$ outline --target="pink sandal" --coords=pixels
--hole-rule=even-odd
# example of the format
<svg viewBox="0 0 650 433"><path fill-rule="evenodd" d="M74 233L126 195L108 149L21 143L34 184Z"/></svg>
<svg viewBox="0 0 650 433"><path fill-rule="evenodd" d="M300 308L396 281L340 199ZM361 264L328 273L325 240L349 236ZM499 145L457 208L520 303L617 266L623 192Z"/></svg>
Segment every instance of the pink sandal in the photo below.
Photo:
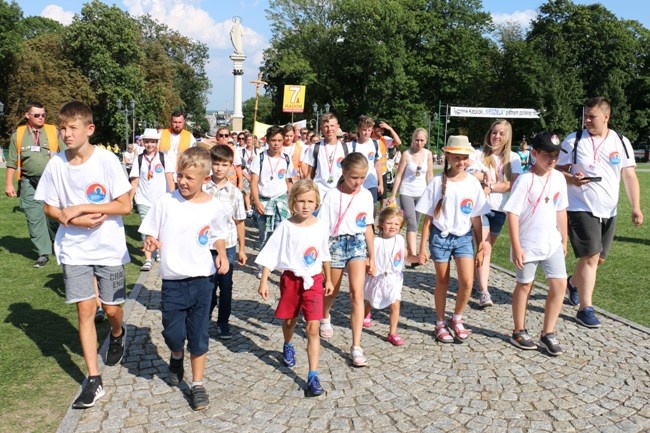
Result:
<svg viewBox="0 0 650 433"><path fill-rule="evenodd" d="M456 338L461 342L467 340L470 334L471 334L471 330L464 328L462 319L457 321L450 318L449 323L454 333Z"/></svg>
<svg viewBox="0 0 650 433"><path fill-rule="evenodd" d="M363 322L363 327L365 328L369 328L373 326L373 323L371 318L371 314L370 313L364 317Z"/></svg>
<svg viewBox="0 0 650 433"><path fill-rule="evenodd" d="M405 344L405 340L397 334L395 333L396 334L392 334L388 335L387 339L392 345L397 346L401 346Z"/></svg>
<svg viewBox="0 0 650 433"><path fill-rule="evenodd" d="M436 325L435 330L435 336L436 340L442 343L453 343L454 340L448 329L446 324L441 324L443 325Z"/></svg>

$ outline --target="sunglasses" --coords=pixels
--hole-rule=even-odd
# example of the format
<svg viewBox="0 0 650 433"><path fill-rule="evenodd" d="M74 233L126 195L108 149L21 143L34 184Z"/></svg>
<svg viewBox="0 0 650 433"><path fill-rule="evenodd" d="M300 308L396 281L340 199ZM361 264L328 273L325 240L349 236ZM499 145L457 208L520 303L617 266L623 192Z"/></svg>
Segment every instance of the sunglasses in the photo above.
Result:
<svg viewBox="0 0 650 433"><path fill-rule="evenodd" d="M218 137L230 137L230 134L218 134Z"/></svg>
<svg viewBox="0 0 650 433"><path fill-rule="evenodd" d="M38 118L42 117L45 118L46 116L46 114L44 113L34 113L29 115L33 116L31 117Z"/></svg>
<svg viewBox="0 0 650 433"><path fill-rule="evenodd" d="M243 140L246 138L243 136L239 137L238 136L238 140Z"/></svg>

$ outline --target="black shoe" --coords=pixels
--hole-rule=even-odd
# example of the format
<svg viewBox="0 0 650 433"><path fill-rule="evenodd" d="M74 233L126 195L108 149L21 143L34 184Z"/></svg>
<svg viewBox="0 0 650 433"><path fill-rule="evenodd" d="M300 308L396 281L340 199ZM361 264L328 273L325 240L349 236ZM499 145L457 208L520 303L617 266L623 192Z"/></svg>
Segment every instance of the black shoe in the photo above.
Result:
<svg viewBox="0 0 650 433"><path fill-rule="evenodd" d="M228 340L233 338L233 336L231 332L230 327L228 324L219 324L218 338L221 339Z"/></svg>
<svg viewBox="0 0 650 433"><path fill-rule="evenodd" d="M526 350L532 350L537 349L537 346L526 330L524 330L513 332L512 336L509 341L515 346L521 349Z"/></svg>
<svg viewBox="0 0 650 433"><path fill-rule="evenodd" d="M177 359L170 357L169 366L169 379L172 386L178 386L183 379L184 371L183 358Z"/></svg>
<svg viewBox="0 0 650 433"><path fill-rule="evenodd" d="M88 377L88 378L84 383L81 393L73 403L72 408L77 409L84 409L92 407L98 399L105 395L102 382L101 376Z"/></svg>
<svg viewBox="0 0 650 433"><path fill-rule="evenodd" d="M540 336L539 342L541 346L545 348L548 353L553 356L557 356L563 353L563 351L557 340L555 333L550 333Z"/></svg>
<svg viewBox="0 0 650 433"><path fill-rule="evenodd" d="M33 267L36 268L40 268L46 266L49 261L49 259L48 255L40 255L34 264Z"/></svg>
<svg viewBox="0 0 650 433"><path fill-rule="evenodd" d="M124 353L125 346L126 328L124 325L121 326L122 332L120 336L116 337L113 336L111 332L110 336L109 347L106 357L106 365L111 366L117 365L122 360Z"/></svg>
<svg viewBox="0 0 650 433"><path fill-rule="evenodd" d="M203 385L196 385L191 388L192 398L191 403L192 409L196 411L203 410L208 408L210 404L208 395Z"/></svg>
<svg viewBox="0 0 650 433"><path fill-rule="evenodd" d="M105 314L104 310L100 307L98 307L96 311L95 317L94 321L96 322L94 323L102 323L105 319Z"/></svg>

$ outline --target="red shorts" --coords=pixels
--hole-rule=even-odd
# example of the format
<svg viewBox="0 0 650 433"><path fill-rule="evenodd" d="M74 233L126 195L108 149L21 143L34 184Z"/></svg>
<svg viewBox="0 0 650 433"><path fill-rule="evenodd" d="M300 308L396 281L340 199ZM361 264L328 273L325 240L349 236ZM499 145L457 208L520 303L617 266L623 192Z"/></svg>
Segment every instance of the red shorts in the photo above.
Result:
<svg viewBox="0 0 650 433"><path fill-rule="evenodd" d="M323 280L322 274L318 274L312 277L314 281L313 286L306 291L303 287L303 279L294 275L292 271L284 271L280 278L280 299L274 316L279 319L291 319L297 317L301 309L303 316L306 321L321 320L323 316L324 297Z"/></svg>

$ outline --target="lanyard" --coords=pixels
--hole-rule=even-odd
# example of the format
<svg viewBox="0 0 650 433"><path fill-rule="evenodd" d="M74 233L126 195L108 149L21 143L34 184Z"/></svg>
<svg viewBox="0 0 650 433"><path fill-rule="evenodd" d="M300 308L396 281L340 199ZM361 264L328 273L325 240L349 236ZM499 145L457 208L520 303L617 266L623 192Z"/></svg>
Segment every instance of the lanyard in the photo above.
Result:
<svg viewBox="0 0 650 433"><path fill-rule="evenodd" d="M148 167L147 180L151 180L153 177L153 170L152 163L155 157L155 153L153 154L152 155L150 160L145 153L143 156L148 164Z"/></svg>
<svg viewBox="0 0 650 433"><path fill-rule="evenodd" d="M330 176L330 179L332 179L332 170L335 156L338 144L338 141L334 146L334 150L330 153L327 152L327 145L324 146L327 159L328 168ZM332 183L329 180L328 178L328 183Z"/></svg>
<svg viewBox="0 0 650 433"><path fill-rule="evenodd" d="M29 128L32 134L32 137L36 146L39 147L40 147L40 130L38 129L34 129L30 127Z"/></svg>
<svg viewBox="0 0 650 433"><path fill-rule="evenodd" d="M274 178L274 174L276 174L277 169L282 159L282 153L280 153L279 157L274 169L271 161L272 157L269 156L268 161L269 161L269 165L271 169L271 173L270 180L273 180Z"/></svg>
<svg viewBox="0 0 650 433"><path fill-rule="evenodd" d="M592 143L593 157L594 165L597 161L597 155L598 151L603 144L607 139L609 135L610 130L608 129L606 136L600 143L596 148L595 143L593 138L594 137L590 135L591 143Z"/></svg>
<svg viewBox="0 0 650 433"><path fill-rule="evenodd" d="M339 216L333 230L333 236L338 236L338 232L341 224L355 197L354 197L358 191L355 191L351 196L351 198L346 207L341 214L342 206L342 198L344 194L339 188L340 197L339 195Z"/></svg>
<svg viewBox="0 0 650 433"><path fill-rule="evenodd" d="M532 190L532 188L536 181L537 175L533 173L533 180L530 185L528 190L527 199L529 203L533 205L532 214L534 214L546 189L549 183L551 177L551 173L548 173L546 180L542 188L542 190L536 201L534 203L528 198ZM549 202L548 191L545 198L545 203Z"/></svg>

